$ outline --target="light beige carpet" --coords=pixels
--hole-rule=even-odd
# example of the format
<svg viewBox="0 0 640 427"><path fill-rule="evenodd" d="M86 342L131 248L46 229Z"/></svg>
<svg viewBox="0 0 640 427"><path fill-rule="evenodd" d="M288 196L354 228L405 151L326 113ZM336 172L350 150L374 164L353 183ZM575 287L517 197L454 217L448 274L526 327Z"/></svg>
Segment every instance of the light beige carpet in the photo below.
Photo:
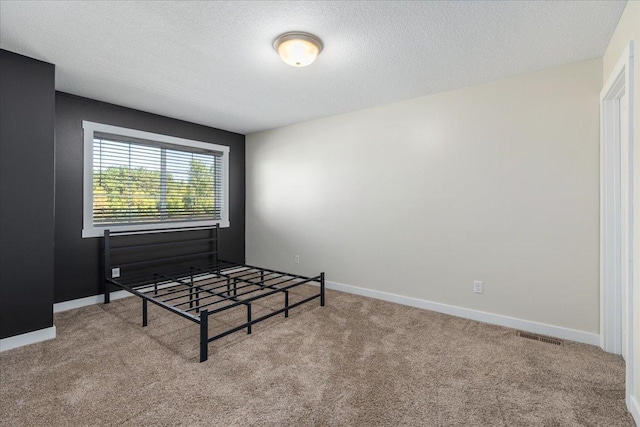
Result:
<svg viewBox="0 0 640 427"><path fill-rule="evenodd" d="M198 326L150 304L148 328L140 327L141 305L139 298L130 298L56 314L57 339L0 353L0 425L7 426L177 425L192 426L632 426L633 422L624 405L624 364L620 357L605 353L595 347L573 343L560 347L517 337L514 330L328 290L326 307L320 308L317 300L294 310L289 319L277 318L255 325L252 336L240 332L210 344L209 361L198 364ZM243 307L220 320L228 323L246 316ZM282 298L273 298L261 310L280 304ZM220 327L220 321L211 321L212 327Z"/></svg>

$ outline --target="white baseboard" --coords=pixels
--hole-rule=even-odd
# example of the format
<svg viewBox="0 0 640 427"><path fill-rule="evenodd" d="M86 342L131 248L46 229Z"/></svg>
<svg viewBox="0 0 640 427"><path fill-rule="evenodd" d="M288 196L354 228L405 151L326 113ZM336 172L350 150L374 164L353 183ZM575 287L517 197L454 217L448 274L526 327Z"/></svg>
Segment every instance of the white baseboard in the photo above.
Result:
<svg viewBox="0 0 640 427"><path fill-rule="evenodd" d="M640 405L638 401L635 396L628 396L627 399L627 407L629 411L632 415L634 419L637 426L640 426Z"/></svg>
<svg viewBox="0 0 640 427"><path fill-rule="evenodd" d="M333 282L325 281L326 288L364 296L405 305L429 310L477 321L516 329L578 342L598 346L600 342L600 335L592 333L556 326L495 314L414 298Z"/></svg>
<svg viewBox="0 0 640 427"><path fill-rule="evenodd" d="M42 329L22 334L6 338L0 340L0 352L10 350L19 347L44 341L56 338L56 326L52 326L47 328Z"/></svg>
<svg viewBox="0 0 640 427"><path fill-rule="evenodd" d="M62 302L53 304L53 312L56 313L91 305L104 303L104 294L91 296ZM110 292L110 300L116 300L128 297L134 295L129 292L124 290ZM174 285L173 283L167 283L158 285L158 290ZM149 287L139 289L139 291L147 291L153 289L153 285Z"/></svg>
<svg viewBox="0 0 640 427"><path fill-rule="evenodd" d="M327 288L410 306L429 310L482 322L555 337L598 346L601 337L597 334L505 316L414 298L333 282L326 280L325 284ZM97 295L54 304L54 313L96 304L104 303L104 295ZM133 295L125 290L111 292L111 300L116 300ZM164 284L157 287L161 289L172 284Z"/></svg>
<svg viewBox="0 0 640 427"><path fill-rule="evenodd" d="M53 312L56 313L87 306L97 304L104 303L104 295L94 295L96 296L91 296L68 301L53 304ZM127 297L128 296L133 296L129 292L122 290L121 291L111 292L110 296L111 300L115 300Z"/></svg>

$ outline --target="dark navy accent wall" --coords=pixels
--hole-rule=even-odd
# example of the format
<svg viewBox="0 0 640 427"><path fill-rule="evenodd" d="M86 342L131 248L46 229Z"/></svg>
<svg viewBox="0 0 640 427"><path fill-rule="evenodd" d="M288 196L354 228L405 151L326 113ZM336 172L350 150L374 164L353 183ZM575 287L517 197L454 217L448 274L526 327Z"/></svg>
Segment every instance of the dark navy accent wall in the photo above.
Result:
<svg viewBox="0 0 640 427"><path fill-rule="evenodd" d="M55 114L56 154L55 255L55 303L99 294L103 291L101 277L102 271L101 258L102 238L82 238L83 214L83 136L82 121L84 120L228 146L230 147L229 195L231 227L220 229L220 258L231 261L244 262L245 254L245 135L238 134L157 115L63 93L57 92L55 96L56 110ZM146 239L154 239L150 234Z"/></svg>
<svg viewBox="0 0 640 427"><path fill-rule="evenodd" d="M36 60L0 49L0 339L53 326L54 272L54 143L55 69L54 65Z"/></svg>

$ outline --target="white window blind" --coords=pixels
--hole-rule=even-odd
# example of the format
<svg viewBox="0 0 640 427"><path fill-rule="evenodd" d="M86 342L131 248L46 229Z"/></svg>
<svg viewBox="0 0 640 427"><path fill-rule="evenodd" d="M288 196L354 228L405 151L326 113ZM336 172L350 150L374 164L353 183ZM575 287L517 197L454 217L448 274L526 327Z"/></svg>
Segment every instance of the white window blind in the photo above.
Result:
<svg viewBox="0 0 640 427"><path fill-rule="evenodd" d="M124 132L114 133L92 129L91 135L90 166L85 157L85 167L90 168L90 182L85 183L85 195L90 191L91 207L85 205L85 229L82 233L87 237L98 235L105 229L152 229L208 224L218 222L222 225L229 221L225 215L227 166L228 148L215 145L156 135L158 140L140 138L126 133L153 135L144 132L117 128ZM92 124L92 128L113 128L106 125ZM185 145L177 144L172 140L185 141ZM227 148L226 152L215 148ZM85 134L85 148L88 142Z"/></svg>

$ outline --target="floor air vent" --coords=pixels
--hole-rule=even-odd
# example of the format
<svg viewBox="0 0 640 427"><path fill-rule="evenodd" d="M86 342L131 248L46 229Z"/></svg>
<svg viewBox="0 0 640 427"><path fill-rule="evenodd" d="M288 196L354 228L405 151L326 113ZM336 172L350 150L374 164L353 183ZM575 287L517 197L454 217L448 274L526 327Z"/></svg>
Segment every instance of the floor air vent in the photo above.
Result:
<svg viewBox="0 0 640 427"><path fill-rule="evenodd" d="M564 344L561 340L554 338L535 334L521 331L517 331L517 336L528 339L533 340L555 345L561 346Z"/></svg>

